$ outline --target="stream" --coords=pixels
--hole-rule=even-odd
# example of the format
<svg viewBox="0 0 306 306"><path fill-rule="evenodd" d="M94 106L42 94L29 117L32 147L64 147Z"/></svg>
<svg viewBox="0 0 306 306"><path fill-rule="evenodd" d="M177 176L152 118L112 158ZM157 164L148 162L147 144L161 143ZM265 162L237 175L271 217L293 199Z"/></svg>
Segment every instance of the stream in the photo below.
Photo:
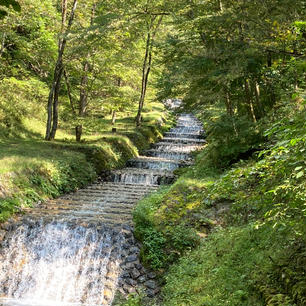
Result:
<svg viewBox="0 0 306 306"><path fill-rule="evenodd" d="M8 225L0 247L0 306L30 306L111 305L116 291L126 294L133 292L139 287L143 287L149 298L158 293L158 286L155 279L156 275L143 267L139 261L140 246L133 235L132 211L135 204L146 195L157 190L160 184L171 183L174 178L173 171L179 167L190 165L192 161L190 156L191 152L200 148L206 142L202 138L203 131L200 122L191 114L181 114L177 120L177 125L163 136L165 137L146 151L146 156L139 156L128 161L126 168L113 171L105 181L97 182L85 188L46 202L31 209L14 224Z"/></svg>

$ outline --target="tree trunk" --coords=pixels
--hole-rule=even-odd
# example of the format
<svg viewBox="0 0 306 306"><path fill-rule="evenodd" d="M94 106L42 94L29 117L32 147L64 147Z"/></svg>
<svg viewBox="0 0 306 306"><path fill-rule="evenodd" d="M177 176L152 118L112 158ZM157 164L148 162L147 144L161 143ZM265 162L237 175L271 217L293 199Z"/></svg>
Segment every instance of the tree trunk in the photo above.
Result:
<svg viewBox="0 0 306 306"><path fill-rule="evenodd" d="M112 117L111 124L114 125L116 120L116 112L114 109L112 112Z"/></svg>
<svg viewBox="0 0 306 306"><path fill-rule="evenodd" d="M245 79L245 93L247 102L249 107L250 113L254 123L258 122L257 121L254 110L254 107L250 90L249 81L248 79Z"/></svg>
<svg viewBox="0 0 306 306"><path fill-rule="evenodd" d="M77 5L77 0L74 0L72 9L70 15L66 32L64 34L64 22L66 21L67 5L67 0L63 0L62 5L62 18L61 37L59 38L58 51L58 57L54 72L53 80L53 84L49 94L48 100L47 111L47 123L45 139L48 140L54 140L55 136L58 125L58 97L59 95L61 78L63 73L63 56L65 48L67 42L66 33L70 30L74 17L75 12Z"/></svg>
<svg viewBox="0 0 306 306"><path fill-rule="evenodd" d="M85 117L87 104L87 99L88 95L87 91L88 77L87 73L89 68L89 64L87 60L86 60L83 66L83 75L81 79L80 89L79 108L79 117ZM82 134L82 124L78 124L80 125L76 126L76 141L80 142Z"/></svg>
<svg viewBox="0 0 306 306"><path fill-rule="evenodd" d="M4 51L5 47L6 33L5 31L3 34L1 43L0 56L1 57Z"/></svg>
<svg viewBox="0 0 306 306"><path fill-rule="evenodd" d="M50 140L54 139L54 137L52 138L51 136L53 128L52 123L54 123L54 102L57 98L58 100L58 95L62 70L62 51L61 53L59 49L58 59L55 68L53 80L53 84L48 97L47 112L47 119L46 134L45 138L46 140ZM56 111L57 109L57 104L56 106ZM54 96L57 94L57 97ZM57 118L57 113L56 116Z"/></svg>
<svg viewBox="0 0 306 306"><path fill-rule="evenodd" d="M270 51L268 51L267 56L267 66L270 67L272 66L272 56Z"/></svg>
<svg viewBox="0 0 306 306"><path fill-rule="evenodd" d="M87 104L88 96L88 88L87 90L88 82L88 72L90 67L88 59L90 55L89 52L88 53L85 60L83 64L83 71L81 80L80 84L80 88L79 109L79 117L85 117L86 113ZM83 127L80 123L76 128L76 140L78 143L81 139ZM91 14L90 25L94 24L93 23L94 15L95 15L96 3L94 3L92 9Z"/></svg>
<svg viewBox="0 0 306 306"><path fill-rule="evenodd" d="M237 128L235 123L234 112L234 111L230 94L229 90L226 87L225 92L225 97L227 113L231 118L233 126L233 127L236 137L238 137L238 133Z"/></svg>
<svg viewBox="0 0 306 306"><path fill-rule="evenodd" d="M50 136L50 140L54 140L58 125L58 100L60 88L60 84L63 70L62 58L61 60L61 63L60 70L58 74L58 76L54 92L53 103L53 122L51 131Z"/></svg>
<svg viewBox="0 0 306 306"><path fill-rule="evenodd" d="M143 62L142 75L141 92L139 100L138 110L137 115L135 120L136 122L136 126L140 126L141 122L141 115L143 107L145 95L145 91L146 85L145 83L148 78L148 71L147 73L148 67L148 59L150 50L151 38L151 34L149 31L147 34L146 47L144 60Z"/></svg>
<svg viewBox="0 0 306 306"><path fill-rule="evenodd" d="M218 0L218 3L220 12L223 12L223 5L222 0Z"/></svg>
<svg viewBox="0 0 306 306"><path fill-rule="evenodd" d="M233 116L234 113L232 103L230 96L229 90L227 89L225 89L225 98L227 113L228 115Z"/></svg>
<svg viewBox="0 0 306 306"><path fill-rule="evenodd" d="M265 113L264 108L261 102L260 97L260 89L259 85L257 81L254 81L254 86L253 84L254 88L255 98L258 111L258 112L260 115L260 117L263 117Z"/></svg>
<svg viewBox="0 0 306 306"><path fill-rule="evenodd" d="M67 92L70 104L71 109L73 114L76 115L76 113L74 105L72 96L71 92L71 88L67 73L65 69L64 70L64 75L65 81L67 88Z"/></svg>
<svg viewBox="0 0 306 306"><path fill-rule="evenodd" d="M81 141L82 129L83 128L81 124L79 126L78 124L75 128L76 136L76 141L79 142Z"/></svg>
<svg viewBox="0 0 306 306"><path fill-rule="evenodd" d="M151 22L148 28L148 30L146 42L146 48L142 72L142 77L141 92L139 101L138 110L135 120L136 122L136 126L140 126L141 124L142 113L147 86L149 74L150 72L152 61L152 54L154 39L156 33L162 21L163 16L160 16L154 29L153 30L153 25L155 20L157 16L153 16L151 20Z"/></svg>

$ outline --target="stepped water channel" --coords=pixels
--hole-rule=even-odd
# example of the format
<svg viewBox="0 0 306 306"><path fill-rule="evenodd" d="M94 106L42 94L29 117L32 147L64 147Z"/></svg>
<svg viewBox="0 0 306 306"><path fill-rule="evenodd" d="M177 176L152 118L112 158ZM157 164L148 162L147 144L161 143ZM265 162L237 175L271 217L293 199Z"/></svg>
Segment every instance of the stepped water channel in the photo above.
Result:
<svg viewBox="0 0 306 306"><path fill-rule="evenodd" d="M178 116L177 125L168 132L163 139L147 151L147 155L130 160L126 168L113 171L107 178L78 191L38 205L18 220L6 226L0 249L0 305L28 306L111 305L117 289L124 295L134 291L136 287L142 286L149 296L153 296L158 290L154 274L146 270L139 262L139 245L132 234L132 210L135 203L147 194L156 190L160 184L173 182L173 169L190 164L190 152L203 145L201 125L194 116L187 114Z"/></svg>

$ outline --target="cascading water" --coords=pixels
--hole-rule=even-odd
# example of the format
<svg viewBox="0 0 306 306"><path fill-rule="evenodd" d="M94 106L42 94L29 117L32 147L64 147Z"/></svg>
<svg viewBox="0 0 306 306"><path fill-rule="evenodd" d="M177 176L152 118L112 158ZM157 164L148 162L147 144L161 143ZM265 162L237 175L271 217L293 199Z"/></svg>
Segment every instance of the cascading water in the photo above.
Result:
<svg viewBox="0 0 306 306"><path fill-rule="evenodd" d="M8 301L13 302L13 298L26 305L103 305L105 298L103 292L114 288L105 288L108 273L111 269L113 274L118 274L120 248L124 237L120 232L101 226L87 227L76 225L70 225L66 223L52 222L48 224L35 223L19 226L6 242L0 273L1 295L11 297Z"/></svg>
<svg viewBox="0 0 306 306"><path fill-rule="evenodd" d="M138 257L139 250L132 234L132 219L131 212L134 204L146 194L157 189L160 183L169 183L174 180L173 169L189 164L191 152L200 148L203 144L201 125L193 115L183 114L178 119L178 124L167 133L165 138L156 144L143 156L129 160L127 168L113 171L106 182L100 182L78 191L47 202L33 209L22 219L16 222L14 228L7 231L0 248L0 305L25 306L55 306L86 305L90 306L111 305L116 289L124 293L132 292L138 283L142 283L150 296L157 290L153 280L146 275L146 271L139 262ZM178 100L174 100L173 105L179 105Z"/></svg>

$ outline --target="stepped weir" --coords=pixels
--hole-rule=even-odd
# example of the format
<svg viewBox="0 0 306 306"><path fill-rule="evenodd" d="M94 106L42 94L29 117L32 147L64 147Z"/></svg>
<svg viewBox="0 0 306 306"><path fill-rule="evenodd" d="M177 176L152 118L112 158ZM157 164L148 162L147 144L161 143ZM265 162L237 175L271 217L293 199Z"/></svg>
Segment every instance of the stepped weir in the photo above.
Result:
<svg viewBox="0 0 306 306"><path fill-rule="evenodd" d="M126 168L113 171L106 180L95 183L74 193L65 195L35 207L13 224L7 225L0 247L0 306L68 306L72 305L87 306L111 305L117 289L124 294L132 293L140 284L149 296L154 296L158 291L154 273L146 270L139 261L140 244L133 237L132 210L136 202L149 193L155 191L162 183L171 183L174 178L173 171L179 167L189 165L191 161L189 153L203 146L202 127L195 117L189 114L183 114L178 117L177 126L168 131L163 139L146 152L146 156L140 156L129 161Z"/></svg>

